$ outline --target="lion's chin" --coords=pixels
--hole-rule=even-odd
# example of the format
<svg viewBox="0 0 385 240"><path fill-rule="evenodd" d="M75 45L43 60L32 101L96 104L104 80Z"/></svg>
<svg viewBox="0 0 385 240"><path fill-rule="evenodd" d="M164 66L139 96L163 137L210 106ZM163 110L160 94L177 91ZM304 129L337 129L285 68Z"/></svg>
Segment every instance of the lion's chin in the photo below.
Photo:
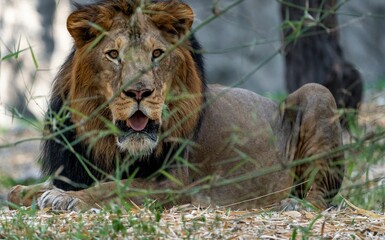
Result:
<svg viewBox="0 0 385 240"><path fill-rule="evenodd" d="M133 156L146 156L151 154L157 146L158 142L151 139L147 136L142 133L133 133L123 141L119 141L119 139L117 139L117 145L118 145L121 152L125 152Z"/></svg>
<svg viewBox="0 0 385 240"><path fill-rule="evenodd" d="M146 125L141 127L139 130L130 126L133 124L127 123L129 121L118 120L115 121L115 125L120 131L116 138L118 146L121 152L125 152L133 156L139 156L150 155L154 151L157 146L158 142L158 132L160 125L154 121L150 120L146 121Z"/></svg>

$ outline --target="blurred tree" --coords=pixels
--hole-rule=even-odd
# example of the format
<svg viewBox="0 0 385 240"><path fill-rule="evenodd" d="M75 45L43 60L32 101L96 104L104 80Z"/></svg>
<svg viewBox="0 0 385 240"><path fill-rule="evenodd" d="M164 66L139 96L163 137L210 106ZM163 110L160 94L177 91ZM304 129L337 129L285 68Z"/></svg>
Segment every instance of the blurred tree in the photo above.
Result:
<svg viewBox="0 0 385 240"><path fill-rule="evenodd" d="M53 35L53 24L57 6L55 1L49 0L22 0L18 1L4 1L0 10L0 57L15 54L14 57L9 57L4 61L0 61L2 68L0 74L0 108L6 109L6 115L11 116L13 112L17 112L26 119L39 119L40 105L43 101L38 99L39 94L36 94L49 79L41 79L45 71L47 73L55 47Z"/></svg>
<svg viewBox="0 0 385 240"><path fill-rule="evenodd" d="M320 83L329 89L335 98L339 108L357 108L362 99L363 85L360 74L353 65L344 59L344 55L339 43L339 39L337 18L335 13L338 7L336 0L289 0L285 1L281 1L281 12L283 23L284 48L283 49L286 65L285 73L287 90L290 92L294 91L304 84L312 82Z"/></svg>

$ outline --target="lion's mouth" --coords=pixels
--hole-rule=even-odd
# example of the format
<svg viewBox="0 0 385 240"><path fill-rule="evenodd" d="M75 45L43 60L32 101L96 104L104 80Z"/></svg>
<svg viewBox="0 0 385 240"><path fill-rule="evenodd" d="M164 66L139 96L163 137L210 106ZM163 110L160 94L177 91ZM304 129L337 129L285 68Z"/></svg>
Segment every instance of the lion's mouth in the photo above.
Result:
<svg viewBox="0 0 385 240"><path fill-rule="evenodd" d="M142 111L138 110L131 117L124 121L125 120L116 120L115 123L116 127L121 131L118 135L118 139L119 143L123 142L133 135L142 134L146 135L149 138L153 141L157 141L157 132L159 128L159 124L158 124L153 120L149 119Z"/></svg>
<svg viewBox="0 0 385 240"><path fill-rule="evenodd" d="M126 125L131 128L135 131L140 132L138 131L143 131L147 125L149 120L149 118L140 111L136 111L126 122Z"/></svg>

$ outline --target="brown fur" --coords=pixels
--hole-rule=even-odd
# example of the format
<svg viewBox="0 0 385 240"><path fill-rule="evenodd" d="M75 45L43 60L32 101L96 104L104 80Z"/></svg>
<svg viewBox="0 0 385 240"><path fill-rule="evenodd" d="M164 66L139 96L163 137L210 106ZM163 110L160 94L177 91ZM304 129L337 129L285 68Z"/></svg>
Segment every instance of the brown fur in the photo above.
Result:
<svg viewBox="0 0 385 240"><path fill-rule="evenodd" d="M177 1L163 1L143 6L141 12L135 12L140 1L117 0L104 2L86 10L77 10L69 16L67 26L75 41L76 49L73 61L65 65L54 87L54 94L66 96L72 111L72 120L76 125L77 136L88 136L84 141L94 149L92 159L99 159L97 165L108 172L116 154L138 145L143 139L132 141L121 149L117 147L117 138L111 135L98 138L97 133L106 128L105 121L126 120L135 109L140 107L147 116L161 125L160 132L164 136L152 151L159 155L166 150L162 142L174 143L181 139L195 139L196 145L188 149L184 157L193 168L178 165L168 169L168 174L174 178L123 180L120 185L126 185L126 198L140 205L143 201L141 189L158 191L148 196L158 199L162 203L180 204L190 202L202 205L230 206L234 208L249 208L265 206L286 199L290 192L309 201L320 208L324 208L330 199L335 196L340 187L343 173L343 165L337 162L343 158L342 153L332 154L296 167L294 177L289 165L300 159L329 152L341 145L341 135L339 123L334 118L336 107L335 101L327 89L317 84L309 84L288 96L281 110L275 103L254 93L240 89L227 89L220 86L209 86L206 93L202 77L190 52L189 41L182 41L193 23L193 13L190 7ZM44 185L42 189L24 199L22 193L32 188L17 186L9 193L9 200L14 203L29 205L33 196L38 197L39 207L51 206L56 209L69 209L78 210L96 207L117 199L117 182L106 182L81 191L63 191ZM154 48L165 47L165 54L159 65L144 71L150 64L148 56ZM130 88L155 89L138 104L126 93ZM121 59L110 59L105 52L112 47L124 52ZM178 190L184 193L170 198L168 190ZM161 110L166 105L171 116L167 120ZM188 189L203 186L200 191L190 195ZM312 171L318 171L311 183L306 182L310 177ZM95 30L88 22L98 24L103 30ZM115 69L122 66L121 74L114 74ZM107 102L108 106L95 113L98 108ZM91 40L99 37L103 36L96 45ZM303 182L311 186L305 191ZM297 184L297 188L291 189L293 183ZM204 104L205 97L209 104ZM270 169L263 174L264 169ZM128 82L136 77L135 81Z"/></svg>
<svg viewBox="0 0 385 240"><path fill-rule="evenodd" d="M90 48L95 42L84 40L84 31L88 31L92 35L98 36L103 33L91 27L89 21L108 32L111 28L116 29L125 28L128 23L124 21L112 22L120 13L113 9L117 7L124 12L131 12L139 6L139 1L127 1L123 0L107 2L89 11L79 10L70 15L67 22L68 29L74 39L77 48L73 62L68 68L72 73L67 73L62 77L67 79L54 87L54 91L63 93L69 91L68 98L71 103L70 106L73 112L72 120L79 125L76 130L78 135L95 132L105 128L105 119L112 121L111 113L107 108L103 110L93 118L88 117L114 93L110 86L103 85L99 86L92 82L95 76L93 64L99 56L90 54ZM168 139L177 138L189 138L193 133L199 117L202 100L202 82L190 53L190 48L187 43L181 43L174 51L175 59L171 60L177 69L168 89L174 95L184 94L189 96L168 103L169 110L174 114L163 124L162 131L170 131ZM184 36L192 24L193 14L190 8L183 4L171 2L150 5L142 10L145 14L147 11L152 22L161 27L163 35L171 44L175 44L177 40ZM113 160L117 150L114 136L100 137L93 147L95 156L104 156L104 160ZM147 26L150 22L145 20L142 27L146 29L153 27ZM192 116L189 109L198 109ZM120 99L119 95L116 101L122 100L123 104L126 99ZM109 89L111 92L105 93L105 89ZM111 110L115 109L112 102ZM85 61L92 64L83 64ZM92 134L89 139L95 138ZM108 161L104 163L105 165L109 165ZM184 24L179 23L182 19ZM136 13L131 13L129 17Z"/></svg>

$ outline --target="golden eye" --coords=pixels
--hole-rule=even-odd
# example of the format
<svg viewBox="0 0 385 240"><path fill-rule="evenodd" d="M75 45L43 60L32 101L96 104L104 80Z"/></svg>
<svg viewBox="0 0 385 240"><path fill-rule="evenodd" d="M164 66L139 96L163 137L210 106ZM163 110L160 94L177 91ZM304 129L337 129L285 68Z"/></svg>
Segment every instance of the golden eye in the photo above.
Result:
<svg viewBox="0 0 385 240"><path fill-rule="evenodd" d="M152 58L153 60L161 56L164 52L163 50L159 49L155 49L152 53Z"/></svg>
<svg viewBox="0 0 385 240"><path fill-rule="evenodd" d="M108 56L113 59L117 59L119 56L119 52L116 50L111 50L107 52Z"/></svg>

